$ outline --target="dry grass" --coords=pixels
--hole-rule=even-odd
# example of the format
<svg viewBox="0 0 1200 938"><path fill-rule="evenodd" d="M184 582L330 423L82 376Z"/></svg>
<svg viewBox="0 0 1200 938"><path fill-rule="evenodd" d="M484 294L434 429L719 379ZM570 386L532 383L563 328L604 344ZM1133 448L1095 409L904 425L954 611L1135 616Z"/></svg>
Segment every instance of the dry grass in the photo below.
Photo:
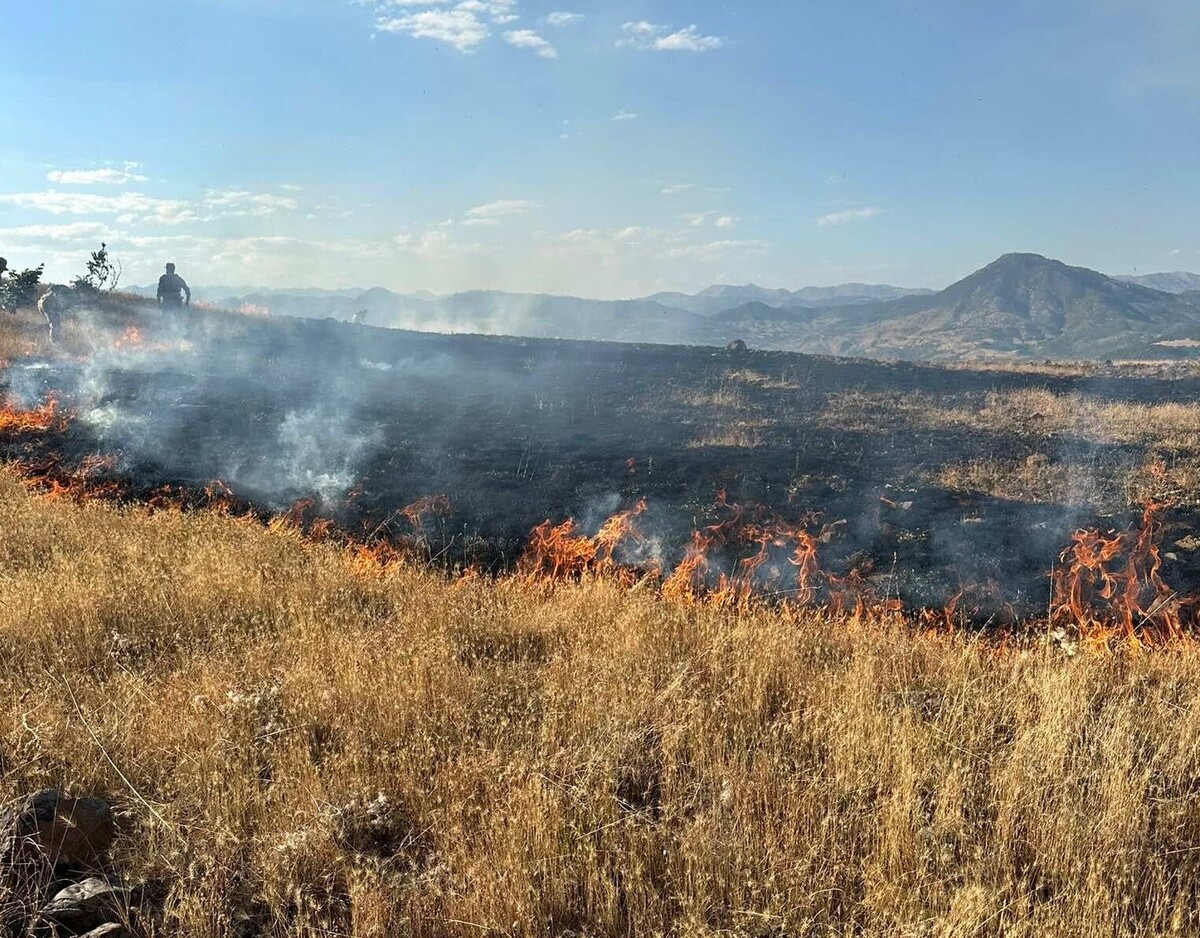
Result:
<svg viewBox="0 0 1200 938"><path fill-rule="evenodd" d="M931 481L937 485L951 490L983 492L995 497L1033 502L1058 501L1070 501L1076 493L1089 491L1089 486L1080 482L1090 481L1077 478L1071 468L1055 466L1042 456L1035 456L1020 460L994 458L976 459L949 464L932 473Z"/></svg>
<svg viewBox="0 0 1200 938"><path fill-rule="evenodd" d="M167 890L163 935L992 935L1061 936L1194 934L1200 925L1200 814L1200 663L1190 651L1116 659L1068 659L1050 649L1002 654L964 639L932 639L771 610L741 615L667 605L650 590L622 591L601 581L546 590L516 580L451 582L427 571L358 567L340 550L212 515L146 514L38 501L0 473L0 739L5 797L46 784L112 795L125 818L119 861Z"/></svg>
<svg viewBox="0 0 1200 938"><path fill-rule="evenodd" d="M974 408L960 402L953 406L929 394L894 392L851 392L830 396L823 418L824 425L842 428L868 429L896 423L946 428L979 428L1016 434L1069 435L1094 443L1151 443L1161 448L1200 449L1200 404L1143 404L1107 400L1080 394L1059 395L1047 389L1031 388L987 394L982 407Z"/></svg>

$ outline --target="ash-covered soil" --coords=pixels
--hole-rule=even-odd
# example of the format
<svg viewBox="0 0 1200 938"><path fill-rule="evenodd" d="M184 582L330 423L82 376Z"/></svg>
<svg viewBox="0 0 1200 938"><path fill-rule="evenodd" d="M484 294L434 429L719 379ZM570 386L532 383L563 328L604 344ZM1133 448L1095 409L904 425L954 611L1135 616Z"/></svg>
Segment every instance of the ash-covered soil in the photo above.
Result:
<svg viewBox="0 0 1200 938"><path fill-rule="evenodd" d="M823 568L843 573L855 568L875 578L876 588L918 606L938 606L965 586L984 609L1025 613L1045 607L1049 568L1078 526L1124 527L1135 517L1125 479L1158 451L1144 440L1108 440L1091 426L1072 432L1027 413L1028 425L995 419L994 401L1027 392L1120 405L1189 407L1200 395L1200 381L1104 373L1083 375L978 371L725 349L426 334L311 320L267 320L199 316L178 334L149 323L135 342L102 345L90 355L17 360L0 378L8 393L28 405L56 394L78 413L62 434L50 440L11 439L3 456L28 459L54 451L70 464L95 453L117 457L109 473L141 491L166 484L199 487L220 479L242 498L272 510L312 497L318 510L356 531L404 535L413 531L399 509L425 496L448 495L454 508L447 517L426 516L422 533L434 558L500 569L516 560L534 524L573 517L591 533L609 513L647 499L637 560L656 555L668 566L679 559L692 531L721 517L715 494L835 532L820 554ZM936 482L948 467L981 463L1062 473L1072 482L1015 499ZM1169 516L1167 577L1182 588L1200 584L1200 568L1189 551L1169 546L1192 531L1192 513L1181 508Z"/></svg>

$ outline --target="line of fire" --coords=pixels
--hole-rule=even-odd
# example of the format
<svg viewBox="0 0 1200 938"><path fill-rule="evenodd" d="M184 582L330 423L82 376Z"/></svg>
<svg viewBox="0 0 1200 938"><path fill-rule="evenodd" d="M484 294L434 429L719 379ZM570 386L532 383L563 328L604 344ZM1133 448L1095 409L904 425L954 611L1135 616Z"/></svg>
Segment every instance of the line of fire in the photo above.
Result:
<svg viewBox="0 0 1200 938"><path fill-rule="evenodd" d="M198 311L184 333L143 317L133 305L118 317L87 324L87 346L14 359L3 370L0 452L30 487L50 499L105 500L162 510L209 510L298 532L313 541L337 541L366 570L413 563L436 565L453 577L516 576L549 584L601 577L629 588L653 588L670 601L742 610L762 603L798 610L820 606L839 620L897 624L931 634L973 631L1000 649L1049 642L1071 653L1186 646L1196 637L1198 595L1163 543L1178 514L1161 461L1145 467L1162 489L1124 519L1087 518L1085 510L947 497L945 492L892 489L871 467L826 506L793 491L772 500L773 479L746 477L747 454L768 464L786 448L799 471L820 472L819 452L833 449L844 464L850 441L815 421L783 446L715 443L680 448L638 410L637 395L670 392L678 401L734 374L751 388L776 372L791 397L805 396L827 362L776 353L757 361L744 350L691 350L420 335L393 331L386 344L360 327ZM994 381L983 375L855 364L860 384L887 380L920 394L922 381ZM751 405L720 385L729 400L704 411L727 424ZM260 451L287 450L289 486L277 486L278 467ZM577 392L605 379L616 387L608 397ZM888 466L915 443L892 438ZM1004 516L1008 534L998 538L986 513ZM945 542L939 550L903 550L913 541ZM516 502L522 507L501 527L494 518ZM560 446L564 433L584 440L576 450ZM455 433L482 440L467 452ZM946 502L922 516L918 502ZM520 445L500 438L516 429ZM540 512L544 520L512 529Z"/></svg>

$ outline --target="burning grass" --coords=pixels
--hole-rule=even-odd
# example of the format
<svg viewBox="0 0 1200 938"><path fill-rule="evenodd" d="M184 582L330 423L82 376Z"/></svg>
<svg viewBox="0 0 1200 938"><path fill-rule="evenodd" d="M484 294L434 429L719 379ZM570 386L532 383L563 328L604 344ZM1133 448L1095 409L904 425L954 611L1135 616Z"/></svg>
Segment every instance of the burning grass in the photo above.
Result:
<svg viewBox="0 0 1200 938"><path fill-rule="evenodd" d="M528 577L452 580L410 565L366 568L342 547L303 539L292 525L252 526L215 513L143 512L34 499L9 474L0 474L0 739L4 796L51 783L115 796L125 820L119 860L163 893L162 933L185 935L899 934L1112 935L1191 933L1200 923L1200 906L1193 890L1200 830L1193 799L1200 763L1200 663L1189 645L1164 654L1070 657L1052 643L1003 648L953 635L926 636L888 622L838 619L815 609L682 604L590 574L545 590Z"/></svg>

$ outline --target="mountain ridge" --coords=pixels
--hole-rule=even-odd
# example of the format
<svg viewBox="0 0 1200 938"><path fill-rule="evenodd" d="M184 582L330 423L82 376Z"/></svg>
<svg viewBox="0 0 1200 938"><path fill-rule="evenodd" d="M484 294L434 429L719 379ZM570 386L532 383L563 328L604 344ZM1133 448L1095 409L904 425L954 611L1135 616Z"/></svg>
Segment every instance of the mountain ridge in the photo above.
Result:
<svg viewBox="0 0 1200 938"><path fill-rule="evenodd" d="M1200 291L1163 291L1141 283L1162 275L1172 287L1184 286L1192 275L1174 274L1114 277L1032 253L1009 253L939 291L864 284L785 290L754 285L715 284L696 294L664 293L627 300L600 300L578 297L480 290L447 295L403 294L379 287L358 291L265 291L229 298L231 304L269 310L272 314L317 318L330 317L383 326L441 332L466 332L577 339L719 345L740 339L755 347L802 352L894 359L978 359L1192 357L1200 354Z"/></svg>

